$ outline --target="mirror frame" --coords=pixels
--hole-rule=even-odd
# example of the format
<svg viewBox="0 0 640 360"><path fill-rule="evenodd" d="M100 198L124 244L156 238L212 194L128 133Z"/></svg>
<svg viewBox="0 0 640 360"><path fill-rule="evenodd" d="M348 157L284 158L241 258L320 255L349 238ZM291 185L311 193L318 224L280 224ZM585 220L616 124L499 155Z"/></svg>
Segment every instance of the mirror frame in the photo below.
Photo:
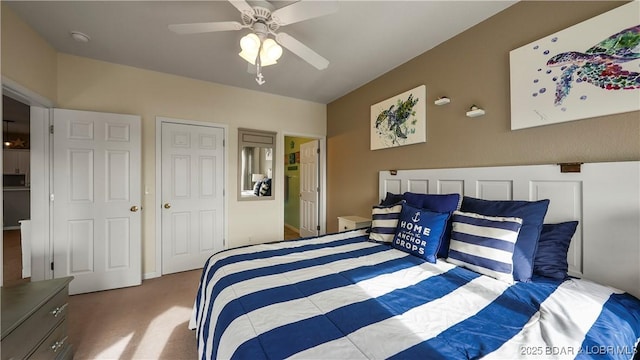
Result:
<svg viewBox="0 0 640 360"><path fill-rule="evenodd" d="M238 128L238 136L237 187L237 195L238 201L252 201L271 200L275 199L275 188L276 180L275 180L277 157L276 141L277 133L269 131L241 128ZM247 147L272 148L271 156L272 160L271 169L271 196L243 196L241 185L243 148Z"/></svg>

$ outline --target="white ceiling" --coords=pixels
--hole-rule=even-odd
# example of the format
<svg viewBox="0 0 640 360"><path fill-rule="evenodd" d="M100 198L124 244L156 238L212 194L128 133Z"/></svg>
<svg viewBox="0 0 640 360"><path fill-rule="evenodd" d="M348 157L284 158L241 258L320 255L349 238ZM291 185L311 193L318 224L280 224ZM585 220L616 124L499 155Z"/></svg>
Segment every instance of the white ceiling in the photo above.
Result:
<svg viewBox="0 0 640 360"><path fill-rule="evenodd" d="M254 81L255 75L247 72L248 64L238 56L240 38L250 30L221 32L191 35L178 35L168 30L168 24L219 21L240 21L240 12L227 1L4 1L28 24L60 52L223 84L322 103L329 103L512 5L515 1L338 1L339 10L333 14L285 26L280 29L299 40L331 62L326 70L318 70L285 49L282 57L276 65L262 68L266 83L261 86ZM92 37L90 43L80 43L71 39L70 31L80 31ZM270 1L277 9L290 4L294 1Z"/></svg>

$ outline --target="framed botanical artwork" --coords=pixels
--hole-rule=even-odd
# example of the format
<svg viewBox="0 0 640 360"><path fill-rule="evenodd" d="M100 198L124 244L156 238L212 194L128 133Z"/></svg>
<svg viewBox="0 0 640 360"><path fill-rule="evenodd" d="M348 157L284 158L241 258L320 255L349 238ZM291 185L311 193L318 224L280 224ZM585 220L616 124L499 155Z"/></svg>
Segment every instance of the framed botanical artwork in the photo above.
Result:
<svg viewBox="0 0 640 360"><path fill-rule="evenodd" d="M371 150L381 149L426 142L426 86L422 85L371 106Z"/></svg>
<svg viewBox="0 0 640 360"><path fill-rule="evenodd" d="M607 115L640 110L640 1L633 1L605 13L511 51L510 57L511 109L511 129L513 130Z"/></svg>

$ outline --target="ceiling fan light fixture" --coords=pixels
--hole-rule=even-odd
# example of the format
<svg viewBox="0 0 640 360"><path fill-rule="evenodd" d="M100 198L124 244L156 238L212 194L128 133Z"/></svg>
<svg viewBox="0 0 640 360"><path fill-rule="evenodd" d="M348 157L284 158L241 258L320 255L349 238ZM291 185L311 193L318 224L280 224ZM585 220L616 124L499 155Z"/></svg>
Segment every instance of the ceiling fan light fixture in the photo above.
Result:
<svg viewBox="0 0 640 360"><path fill-rule="evenodd" d="M264 42L262 46L261 56L261 60L265 60L265 58L273 61L277 61L281 56L283 52L282 48L272 39L268 37Z"/></svg>
<svg viewBox="0 0 640 360"><path fill-rule="evenodd" d="M258 51L260 51L260 58L261 66L267 66L276 64L278 59L281 57L283 50L273 39L268 38L261 44L260 39L255 33L249 33L241 39L240 44L242 50L238 55L254 66L258 55Z"/></svg>
<svg viewBox="0 0 640 360"><path fill-rule="evenodd" d="M260 49L260 45L261 41L257 35L253 33L250 33L241 38L240 43L241 48L244 52L257 54L258 50Z"/></svg>
<svg viewBox="0 0 640 360"><path fill-rule="evenodd" d="M251 53L243 50L239 54L239 56L243 58L245 60L252 65L256 65L256 63L257 53ZM262 67L276 64L277 62L278 61L268 58L265 54L263 50L260 57Z"/></svg>
<svg viewBox="0 0 640 360"><path fill-rule="evenodd" d="M239 53L240 58L241 57L249 63L253 65L255 65L255 62L257 55L258 54L254 52L250 52L243 50Z"/></svg>
<svg viewBox="0 0 640 360"><path fill-rule="evenodd" d="M192 34L250 29L250 33L243 36L240 40L241 51L238 55L256 68L256 81L261 85L265 83L261 71L262 67L276 64L278 59L283 55L283 46L288 50L319 70L325 70L330 62L304 44L293 37L283 32L277 32L282 26L292 24L333 13L338 10L337 1L293 1L293 4L286 5L277 9L269 1L261 0L228 0L240 13L242 23L234 21L175 24L169 25L169 30L179 34Z"/></svg>

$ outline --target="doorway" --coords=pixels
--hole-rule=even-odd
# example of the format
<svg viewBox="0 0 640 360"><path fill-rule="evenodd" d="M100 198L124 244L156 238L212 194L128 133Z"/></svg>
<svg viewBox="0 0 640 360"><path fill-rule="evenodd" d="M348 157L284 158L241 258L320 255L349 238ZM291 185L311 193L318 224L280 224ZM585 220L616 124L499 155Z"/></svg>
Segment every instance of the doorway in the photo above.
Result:
<svg viewBox="0 0 640 360"><path fill-rule="evenodd" d="M3 122L3 286L10 286L29 281L31 267L30 248L24 240L30 232L30 112L30 106L3 94L3 104L2 108Z"/></svg>
<svg viewBox="0 0 640 360"><path fill-rule="evenodd" d="M320 183L321 171L321 165L319 152L314 151L311 168L308 167L309 161L309 154L305 154L305 148L309 148L312 143L316 144L314 148L319 149L320 139L300 136L284 136L285 155L284 180L284 239L289 240L307 236L320 234L323 228L321 219L321 203L319 193L321 189ZM308 202L309 193L304 185L310 185L316 194L310 194L314 201ZM313 224L313 234L307 229L310 217ZM309 183L309 179L314 180Z"/></svg>

